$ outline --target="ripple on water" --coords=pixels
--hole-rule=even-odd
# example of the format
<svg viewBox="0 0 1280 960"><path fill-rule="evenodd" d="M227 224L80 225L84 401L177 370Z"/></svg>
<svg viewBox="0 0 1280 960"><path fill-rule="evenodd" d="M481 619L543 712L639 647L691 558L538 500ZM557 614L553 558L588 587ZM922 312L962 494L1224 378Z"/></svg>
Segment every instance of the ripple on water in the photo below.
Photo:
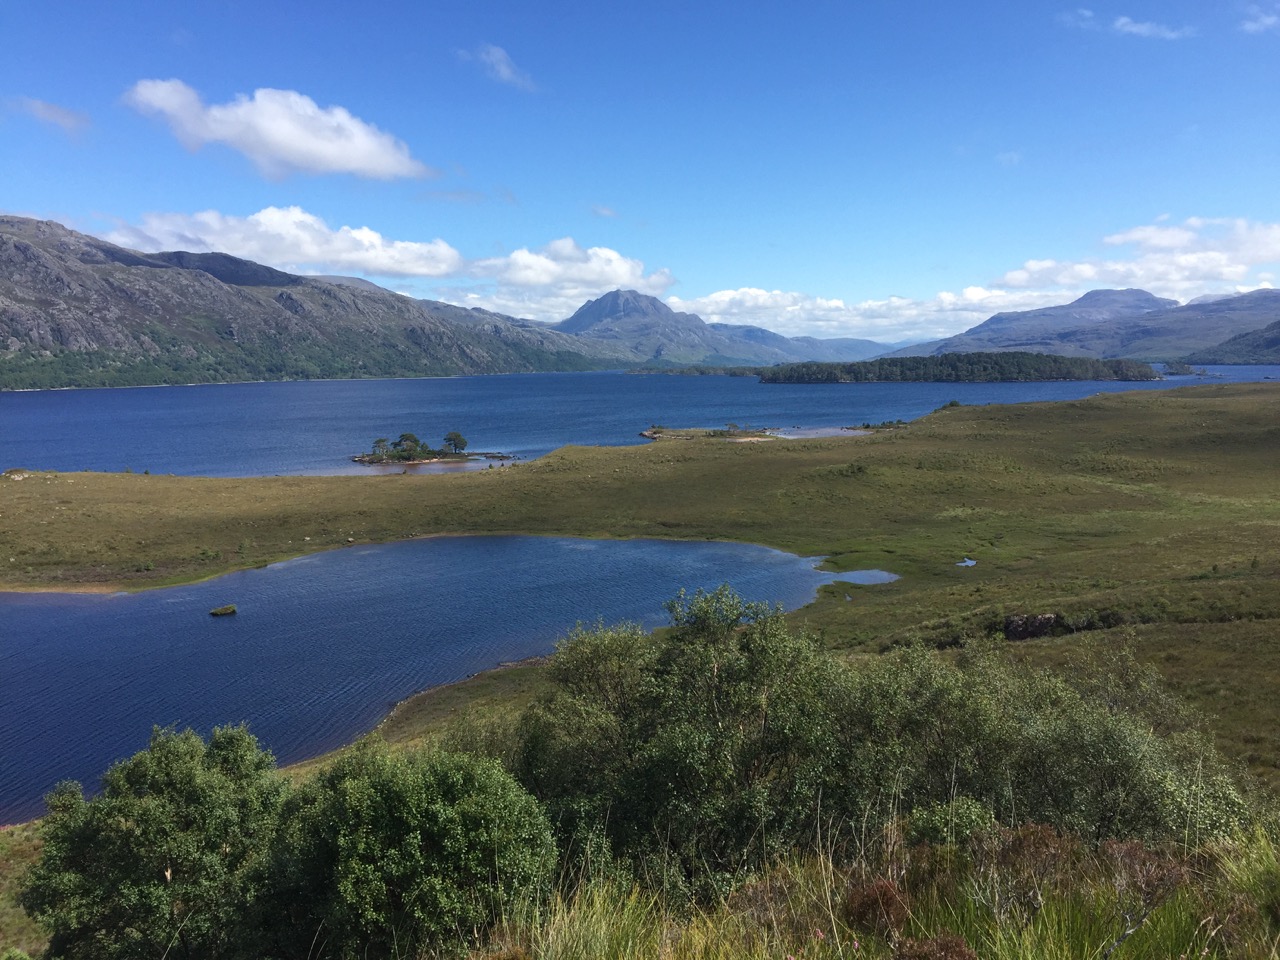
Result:
<svg viewBox="0 0 1280 960"><path fill-rule="evenodd" d="M882 572L834 573L815 570L815 561L756 546L712 542L602 541L531 537L454 537L345 548L195 584L132 595L0 594L0 703L0 822L39 814L41 796L64 778L92 785L110 763L144 748L152 724L190 726L206 734L215 724L244 722L285 763L333 748L375 725L392 704L424 687L451 682L498 664L548 652L574 622L634 620L651 628L665 621L663 604L681 589L711 589L726 581L745 597L794 608L810 601L820 585L836 580L881 583ZM210 608L235 602L237 617L209 617Z"/></svg>

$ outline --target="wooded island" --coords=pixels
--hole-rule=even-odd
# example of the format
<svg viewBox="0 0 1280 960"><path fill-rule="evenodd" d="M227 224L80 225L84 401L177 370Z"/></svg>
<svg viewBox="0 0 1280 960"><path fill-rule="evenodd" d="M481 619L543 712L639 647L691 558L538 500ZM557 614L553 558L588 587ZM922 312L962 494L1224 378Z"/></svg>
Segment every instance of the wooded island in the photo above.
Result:
<svg viewBox="0 0 1280 960"><path fill-rule="evenodd" d="M444 459L466 459L465 450L468 444L466 439L456 431L450 431L443 439L443 447L439 449L432 448L412 433L403 433L394 442L387 438L374 439L371 451L351 458L356 462L371 464L404 463L419 463L436 461Z"/></svg>

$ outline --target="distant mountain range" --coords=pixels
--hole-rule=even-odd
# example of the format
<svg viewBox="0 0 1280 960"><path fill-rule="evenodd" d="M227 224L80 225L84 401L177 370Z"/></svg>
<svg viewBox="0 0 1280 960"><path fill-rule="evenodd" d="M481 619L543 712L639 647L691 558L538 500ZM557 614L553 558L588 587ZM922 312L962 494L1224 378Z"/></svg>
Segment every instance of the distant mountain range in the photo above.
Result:
<svg viewBox="0 0 1280 960"><path fill-rule="evenodd" d="M789 338L760 327L706 322L635 291L616 290L585 304L566 320L551 324L403 296L358 278L298 276L222 253L140 253L73 231L53 222L0 215L0 389L293 379L414 376L691 365L758 366L809 361L850 362L882 356L925 356L955 352L1024 351L1085 357L1208 362L1280 362L1280 291L1262 290L1236 296L1199 299L1183 306L1139 290L1095 290L1065 305L996 315L956 337L894 351L891 345L860 339Z"/></svg>
<svg viewBox="0 0 1280 960"><path fill-rule="evenodd" d="M1189 359L1193 362L1212 362L1204 357L1227 355L1217 349L1280 319L1280 290L1259 290L1243 294L1200 298L1180 307L1176 301L1155 297L1144 290L1093 290L1069 304L1032 310L997 314L967 331L947 339L914 345L894 352L889 356L926 356L960 352L1024 351L1071 356L1167 361ZM1230 353L1238 359L1220 362L1275 362L1278 354L1261 350L1261 341L1240 340Z"/></svg>
<svg viewBox="0 0 1280 960"><path fill-rule="evenodd" d="M617 291L586 305L570 319L554 325L400 295L358 278L297 276L222 253L138 253L68 229L54 222L0 215L0 389L272 379L412 376L620 368L646 362L765 363L803 359L860 359L887 348L872 341L789 339L759 328L706 323L632 291Z"/></svg>

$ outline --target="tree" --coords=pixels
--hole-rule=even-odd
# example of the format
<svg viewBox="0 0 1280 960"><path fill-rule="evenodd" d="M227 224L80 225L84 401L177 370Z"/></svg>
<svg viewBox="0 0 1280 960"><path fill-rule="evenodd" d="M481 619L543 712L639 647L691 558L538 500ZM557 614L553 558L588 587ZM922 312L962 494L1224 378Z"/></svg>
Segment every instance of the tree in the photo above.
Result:
<svg viewBox="0 0 1280 960"><path fill-rule="evenodd" d="M147 749L112 767L104 776L102 794L86 800L78 783L61 784L47 799L49 811L42 824L43 854L28 876L19 896L23 907L52 934L48 957L105 960L133 958L225 958L257 955L243 939L243 918L255 894L256 869L267 849L287 787L272 758L243 727L215 729L207 745L195 732L155 728Z"/></svg>
<svg viewBox="0 0 1280 960"><path fill-rule="evenodd" d="M391 444L392 448L398 451L407 453L411 455L417 452L421 445L421 441L412 433L405 432L401 434L398 439Z"/></svg>
<svg viewBox="0 0 1280 960"><path fill-rule="evenodd" d="M517 897L549 882L556 852L542 808L494 761L467 755L432 751L413 754L392 753L381 741L366 739L297 791L289 803L272 858L273 890L263 912L263 951L286 957L409 957L468 936L494 923Z"/></svg>
<svg viewBox="0 0 1280 960"><path fill-rule="evenodd" d="M458 431L452 431L445 435L443 442L454 454L460 454L467 446L467 441Z"/></svg>
<svg viewBox="0 0 1280 960"><path fill-rule="evenodd" d="M389 452L389 438L381 437L373 440L372 455L377 458L384 458L388 456Z"/></svg>

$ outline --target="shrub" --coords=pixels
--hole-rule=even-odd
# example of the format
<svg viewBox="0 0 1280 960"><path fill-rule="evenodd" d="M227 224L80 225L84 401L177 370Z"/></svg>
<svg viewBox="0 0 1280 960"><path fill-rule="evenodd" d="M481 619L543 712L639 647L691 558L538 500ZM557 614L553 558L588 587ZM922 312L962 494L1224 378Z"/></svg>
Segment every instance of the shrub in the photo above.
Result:
<svg viewBox="0 0 1280 960"><path fill-rule="evenodd" d="M882 822L921 809L920 819L957 797L972 798L1003 823L1040 822L1097 842L1110 837L1193 842L1234 832L1247 818L1246 803L1220 757L1202 733L1183 725L1145 675L1126 680L1122 671L1092 680L1076 675L1070 680L979 655L960 667L917 647L887 657L859 673L846 700L838 706L827 799L849 822ZM1162 708L1161 721L1147 718Z"/></svg>
<svg viewBox="0 0 1280 960"><path fill-rule="evenodd" d="M411 955L489 927L518 896L530 894L548 880L554 865L554 848L546 815L495 761L441 752L394 754L378 741L366 740L300 789L290 801L273 856L273 889L263 934L285 956L385 957Z"/></svg>
<svg viewBox="0 0 1280 960"><path fill-rule="evenodd" d="M112 767L103 778L103 793L87 801L77 783L63 784L47 797L49 812L42 824L44 850L20 894L22 905L52 936L47 956L99 960L153 957L230 957L256 954L241 938L242 920L257 891L252 878L270 840L287 786L274 769L273 760L243 728L216 728L207 744L195 733L156 728L147 749Z"/></svg>
<svg viewBox="0 0 1280 960"><path fill-rule="evenodd" d="M635 627L579 629L563 642L552 664L553 691L525 716L519 770L523 782L546 803L564 841L571 843L602 829L618 853L645 863L652 870L699 883L763 864L773 852L813 842L824 765L831 741L829 698L843 675L834 661L821 655L813 638L791 634L779 609L747 603L726 587L678 599L668 605L673 627L659 636L647 636Z"/></svg>

